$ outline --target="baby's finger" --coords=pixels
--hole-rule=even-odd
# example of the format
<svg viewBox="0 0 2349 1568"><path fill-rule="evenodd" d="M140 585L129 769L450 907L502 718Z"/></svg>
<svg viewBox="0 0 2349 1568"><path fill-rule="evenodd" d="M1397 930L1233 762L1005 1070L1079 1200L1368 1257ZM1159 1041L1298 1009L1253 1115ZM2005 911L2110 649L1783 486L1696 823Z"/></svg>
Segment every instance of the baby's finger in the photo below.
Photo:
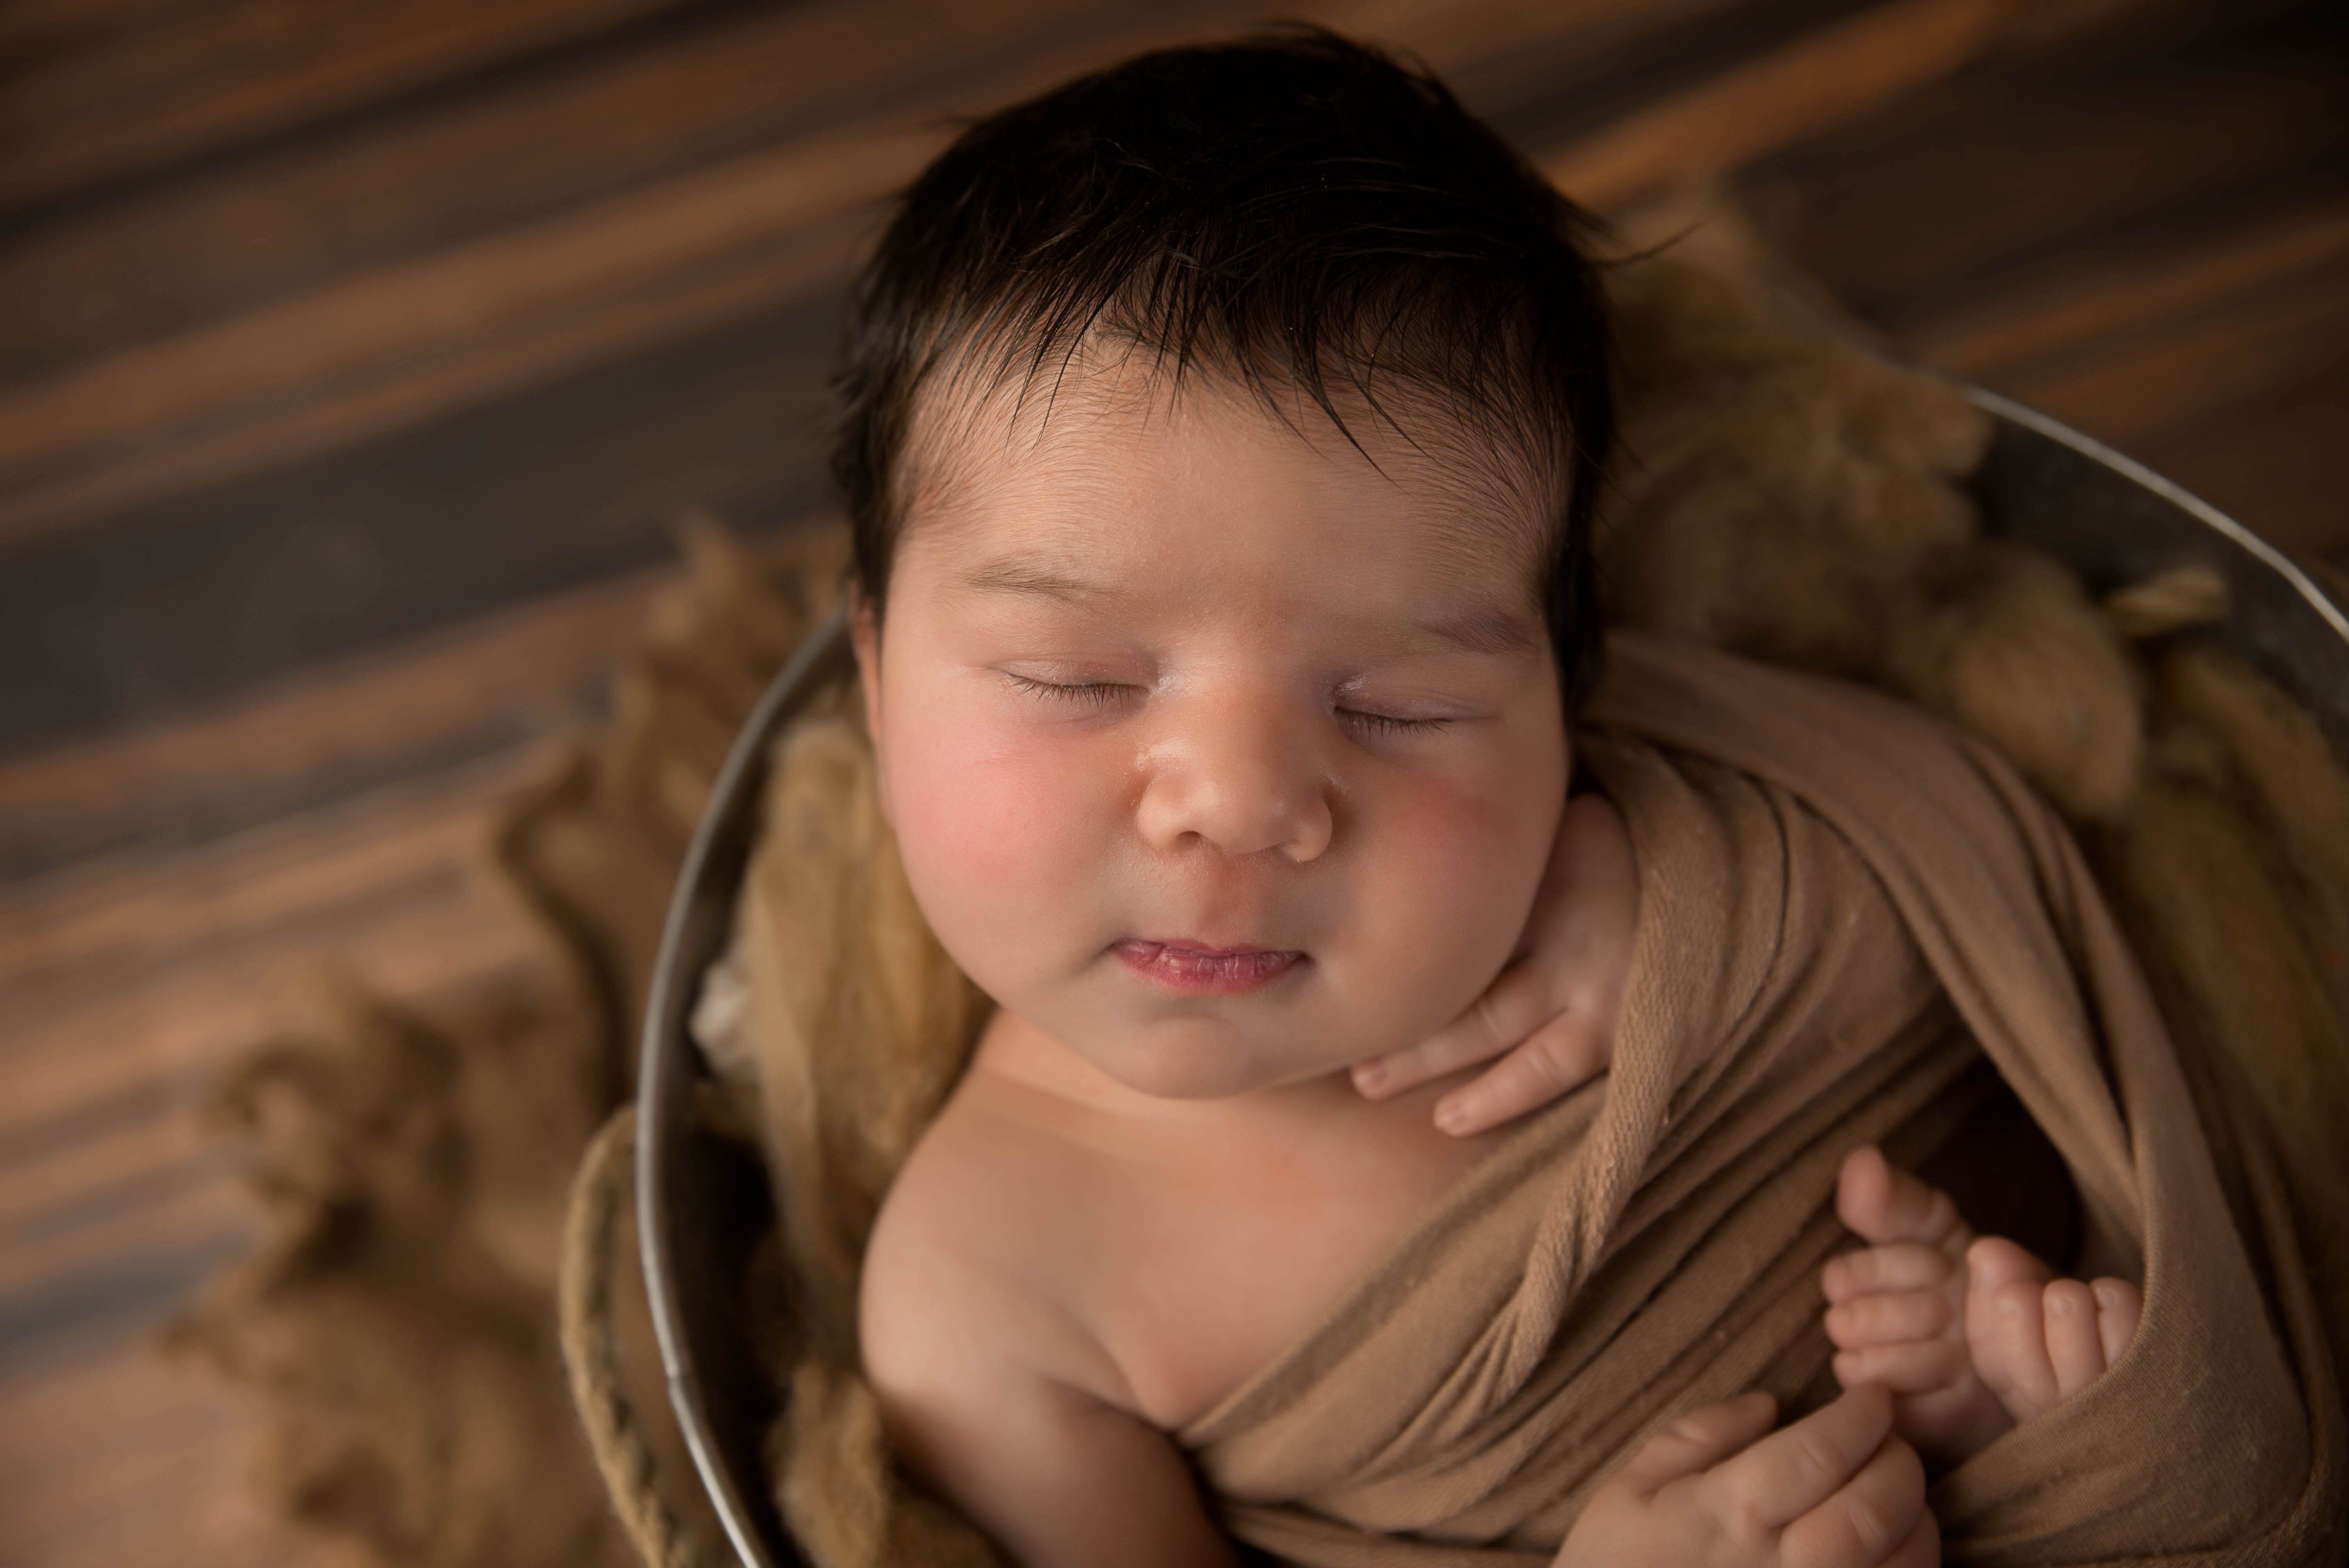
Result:
<svg viewBox="0 0 2349 1568"><path fill-rule="evenodd" d="M1780 1561L1790 1568L1878 1568L1906 1549L1920 1517L1925 1516L1925 1476L1921 1460L1907 1443L1893 1439L1881 1445L1845 1487L1788 1525L1780 1539Z"/></svg>
<svg viewBox="0 0 2349 1568"><path fill-rule="evenodd" d="M1989 1295L1987 1335L1990 1355L1978 1346L1974 1357L1980 1374L2018 1421L2027 1420L2053 1407L2061 1397L2047 1342L2043 1298L2046 1286L2026 1281L2012 1281ZM1973 1338L1973 1325L1970 1312L1969 1336Z"/></svg>
<svg viewBox="0 0 2349 1568"><path fill-rule="evenodd" d="M1905 1243L1933 1246L1954 1257L1962 1256L1972 1236L1949 1195L1890 1164L1874 1146L1863 1146L1847 1157L1839 1171L1836 1208L1838 1218L1857 1235L1877 1245Z"/></svg>
<svg viewBox="0 0 2349 1568"><path fill-rule="evenodd" d="M2044 1286L2042 1306L2045 1337L2058 1398L2068 1398L2100 1377L2106 1366L2097 1319L2097 1304L2087 1284L2064 1278Z"/></svg>
<svg viewBox="0 0 2349 1568"><path fill-rule="evenodd" d="M1393 1052L1356 1064L1351 1070L1354 1086L1366 1098L1382 1099L1503 1053L1517 1045L1555 1015L1557 1006L1531 965L1521 962L1507 968L1464 1014L1433 1036Z"/></svg>
<svg viewBox="0 0 2349 1568"><path fill-rule="evenodd" d="M1707 1480L1722 1490L1733 1511L1773 1528L1792 1523L1836 1494L1867 1466L1891 1431L1893 1418L1892 1396L1880 1386L1869 1385L1850 1390L1834 1403L1757 1441L1712 1470Z"/></svg>
<svg viewBox="0 0 2349 1568"><path fill-rule="evenodd" d="M1547 1104L1587 1081L1609 1064L1605 1042L1579 1018L1563 1017L1552 1021L1477 1078L1444 1096L1433 1109L1436 1126L1455 1136L1472 1136Z"/></svg>
<svg viewBox="0 0 2349 1568"><path fill-rule="evenodd" d="M1847 1389L1871 1383L1881 1384L1898 1395L1914 1395L1939 1391L1957 1383L1966 1370L1963 1349L1945 1340L1872 1346L1838 1351L1831 1362L1839 1385Z"/></svg>
<svg viewBox="0 0 2349 1568"><path fill-rule="evenodd" d="M1979 1376L2017 1420L2026 1419L2054 1402L2054 1374L2046 1357L2040 1289L2053 1274L2029 1252L2006 1238L1992 1236L1979 1239L1967 1252L1968 1290L1965 1333Z"/></svg>
<svg viewBox="0 0 2349 1568"><path fill-rule="evenodd" d="M1920 1243L1898 1243L1862 1249L1831 1257L1822 1268L1821 1290L1830 1303L1840 1304L1861 1295L1890 1291L1928 1291L1940 1288L1956 1271L1956 1262L1940 1250Z"/></svg>
<svg viewBox="0 0 2349 1568"><path fill-rule="evenodd" d="M2141 1315L2142 1296L2136 1286L2116 1278L2099 1278L2091 1287L2098 1306L2099 1335L2107 1369L2118 1362L2131 1344Z"/></svg>
<svg viewBox="0 0 2349 1568"><path fill-rule="evenodd" d="M1776 1417L1775 1400L1765 1392L1754 1391L1736 1399L1691 1410L1652 1436L1618 1474L1641 1495L1651 1495L1671 1482L1701 1473L1747 1448L1769 1430Z"/></svg>
<svg viewBox="0 0 2349 1568"><path fill-rule="evenodd" d="M1922 1510L1908 1538L1883 1562L1882 1568L1938 1568L1941 1561L1941 1542L1937 1522L1929 1509Z"/></svg>
<svg viewBox="0 0 2349 1568"><path fill-rule="evenodd" d="M1827 1308L1824 1325L1830 1339L1839 1347L1847 1349L1935 1339L1956 1322L1951 1305L1941 1295L1920 1292L1871 1294Z"/></svg>
<svg viewBox="0 0 2349 1568"><path fill-rule="evenodd" d="M1985 1236L1973 1243L1965 1254L1971 1287L1992 1292L2011 1282L2024 1281L2043 1284L2054 1277L2053 1271L2021 1245L2004 1237Z"/></svg>

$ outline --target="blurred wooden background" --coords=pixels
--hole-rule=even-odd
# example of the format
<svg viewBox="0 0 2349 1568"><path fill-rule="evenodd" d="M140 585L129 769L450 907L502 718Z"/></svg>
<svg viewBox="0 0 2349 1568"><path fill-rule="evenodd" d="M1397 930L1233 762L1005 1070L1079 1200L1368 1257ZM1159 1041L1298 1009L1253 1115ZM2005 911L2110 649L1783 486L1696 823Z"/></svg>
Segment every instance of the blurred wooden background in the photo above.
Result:
<svg viewBox="0 0 2349 1568"><path fill-rule="evenodd" d="M825 507L816 416L845 272L883 194L919 167L952 121L1140 47L1299 15L1415 50L1578 195L1605 207L1675 179L1725 179L1786 249L1900 351L2032 402L2144 459L2304 556L2349 561L2349 16L2339 4L2264 0L1336 0L1287 6L1125 0L12 0L0 6L0 1563L323 1563L333 1549L264 1519L239 1485L243 1412L154 1353L155 1326L253 1234L233 1155L209 1147L193 1113L210 1079L284 1014L288 975L327 953L391 994L425 1002L531 979L523 930L471 871L482 823L560 736L591 721L688 506L767 530Z"/></svg>

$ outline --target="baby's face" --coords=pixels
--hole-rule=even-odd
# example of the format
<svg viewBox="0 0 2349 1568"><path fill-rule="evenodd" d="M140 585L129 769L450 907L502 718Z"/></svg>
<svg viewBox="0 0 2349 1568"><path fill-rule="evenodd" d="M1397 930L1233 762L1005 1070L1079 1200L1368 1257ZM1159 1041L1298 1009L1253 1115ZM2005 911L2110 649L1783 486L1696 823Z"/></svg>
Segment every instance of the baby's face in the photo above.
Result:
<svg viewBox="0 0 2349 1568"><path fill-rule="evenodd" d="M1247 394L1195 377L1171 405L1133 376L1097 372L1062 384L1046 418L957 418L931 448L894 567L884 634L857 633L885 799L917 900L947 951L984 991L1128 1088L1162 1098L1218 1098L1324 1074L1424 1037L1468 1006L1513 954L1539 882L1565 797L1568 761L1557 682L1535 591L1542 501L1415 449L1370 415L1348 420L1377 468L1308 406L1288 428Z"/></svg>

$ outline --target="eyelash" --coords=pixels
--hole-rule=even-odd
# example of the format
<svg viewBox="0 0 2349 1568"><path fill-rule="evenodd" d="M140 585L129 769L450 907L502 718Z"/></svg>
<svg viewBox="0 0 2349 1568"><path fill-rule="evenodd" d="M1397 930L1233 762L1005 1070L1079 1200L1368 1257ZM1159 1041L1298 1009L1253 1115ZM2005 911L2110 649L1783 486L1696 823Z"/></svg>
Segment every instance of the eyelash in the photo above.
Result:
<svg viewBox="0 0 2349 1568"><path fill-rule="evenodd" d="M1008 677L1019 689L1041 697L1091 707L1101 707L1113 700L1118 694L1130 688L1117 683L1102 682L1063 684L1040 681L1006 672Z"/></svg>
<svg viewBox="0 0 2349 1568"><path fill-rule="evenodd" d="M1428 733L1441 728L1453 722L1447 718L1404 718L1361 710L1340 708L1336 712L1347 722L1372 735L1383 737Z"/></svg>
<svg viewBox="0 0 2349 1568"><path fill-rule="evenodd" d="M1017 689L1040 697L1092 707L1103 707L1131 688L1119 683L1104 682L1065 684L1041 681L1005 672ZM1442 728L1453 722L1448 718L1406 718L1362 710L1340 707L1334 710L1345 723L1374 736L1384 737L1427 733Z"/></svg>

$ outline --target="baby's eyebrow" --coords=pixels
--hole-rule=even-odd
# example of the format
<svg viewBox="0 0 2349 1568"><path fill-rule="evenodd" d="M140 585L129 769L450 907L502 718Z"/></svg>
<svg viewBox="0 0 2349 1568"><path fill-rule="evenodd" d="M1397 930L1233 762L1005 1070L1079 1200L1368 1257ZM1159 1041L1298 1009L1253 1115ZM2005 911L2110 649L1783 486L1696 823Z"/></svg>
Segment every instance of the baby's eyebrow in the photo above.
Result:
<svg viewBox="0 0 2349 1568"><path fill-rule="evenodd" d="M1538 633L1525 615L1488 605L1456 608L1411 621L1401 629L1407 641L1434 644L1480 655L1515 655L1535 649L1540 642ZM985 563L959 576L957 585L965 591L1033 595L1072 605L1098 601L1106 592L1101 585L1070 574L1049 562L1030 558L1013 557Z"/></svg>
<svg viewBox="0 0 2349 1568"><path fill-rule="evenodd" d="M994 562L977 568L963 575L959 583L966 590L1033 594L1073 604L1099 595L1098 586L1060 572L1042 562L1017 558Z"/></svg>
<svg viewBox="0 0 2349 1568"><path fill-rule="evenodd" d="M1415 636L1475 654L1500 655L1520 654L1537 646L1539 638L1526 617L1488 606L1454 612L1413 622L1410 630Z"/></svg>

